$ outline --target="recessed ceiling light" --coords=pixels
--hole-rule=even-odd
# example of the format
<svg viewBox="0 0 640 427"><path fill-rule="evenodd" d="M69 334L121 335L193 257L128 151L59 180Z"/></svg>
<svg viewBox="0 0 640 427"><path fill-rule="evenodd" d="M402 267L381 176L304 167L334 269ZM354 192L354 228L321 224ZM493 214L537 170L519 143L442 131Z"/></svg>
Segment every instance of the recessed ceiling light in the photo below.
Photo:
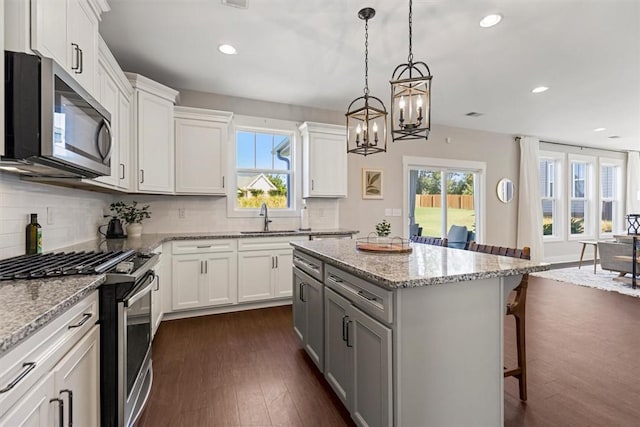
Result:
<svg viewBox="0 0 640 427"><path fill-rule="evenodd" d="M610 139L617 139L622 138L618 135L613 135L608 137Z"/></svg>
<svg viewBox="0 0 640 427"><path fill-rule="evenodd" d="M546 91L550 88L545 86L540 86L531 90L532 93L541 93Z"/></svg>
<svg viewBox="0 0 640 427"><path fill-rule="evenodd" d="M483 113L473 111L468 113L467 113L464 115L471 117L478 117L483 115Z"/></svg>
<svg viewBox="0 0 640 427"><path fill-rule="evenodd" d="M222 53L228 55L233 55L237 54L237 50L232 45L228 44L222 44L218 46L218 50Z"/></svg>
<svg viewBox="0 0 640 427"><path fill-rule="evenodd" d="M601 132L607 129L603 127L600 127L598 128L593 129L594 132Z"/></svg>
<svg viewBox="0 0 640 427"><path fill-rule="evenodd" d="M500 14L489 14L481 19L480 24L481 28L488 28L497 25L502 19L502 15Z"/></svg>

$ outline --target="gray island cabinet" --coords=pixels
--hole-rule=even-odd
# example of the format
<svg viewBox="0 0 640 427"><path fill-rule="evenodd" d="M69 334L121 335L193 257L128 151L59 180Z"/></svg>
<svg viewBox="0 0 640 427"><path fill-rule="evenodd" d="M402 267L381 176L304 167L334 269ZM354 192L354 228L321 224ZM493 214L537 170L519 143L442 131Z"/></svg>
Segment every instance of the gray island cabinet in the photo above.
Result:
<svg viewBox="0 0 640 427"><path fill-rule="evenodd" d="M415 244L411 254L392 255L358 252L354 240L294 241L294 296L293 305L294 329L305 349L359 426L503 426L503 322L508 294L518 285L523 274L550 269L547 264L462 250Z"/></svg>

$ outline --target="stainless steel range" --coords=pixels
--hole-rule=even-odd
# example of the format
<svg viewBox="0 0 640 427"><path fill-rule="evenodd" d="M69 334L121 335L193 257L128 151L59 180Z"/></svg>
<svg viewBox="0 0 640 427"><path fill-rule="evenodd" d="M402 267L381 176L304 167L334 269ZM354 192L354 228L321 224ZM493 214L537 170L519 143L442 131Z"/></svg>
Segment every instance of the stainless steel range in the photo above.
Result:
<svg viewBox="0 0 640 427"><path fill-rule="evenodd" d="M151 290L159 284L153 268L158 263L158 254L140 254L130 251L56 253L21 256L0 261L0 280L25 279L36 279L83 274L106 274L106 281L99 289L99 318L101 339L100 344L100 361L101 427L128 427L133 425L144 406L151 388L152 378L151 343Z"/></svg>

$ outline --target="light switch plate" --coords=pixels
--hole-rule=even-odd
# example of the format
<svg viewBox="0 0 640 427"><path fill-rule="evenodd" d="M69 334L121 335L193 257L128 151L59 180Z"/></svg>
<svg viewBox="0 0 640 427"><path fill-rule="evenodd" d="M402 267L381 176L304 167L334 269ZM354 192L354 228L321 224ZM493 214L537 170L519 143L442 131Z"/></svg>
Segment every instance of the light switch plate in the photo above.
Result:
<svg viewBox="0 0 640 427"><path fill-rule="evenodd" d="M391 208L385 208L385 216L389 217L393 216L393 209Z"/></svg>
<svg viewBox="0 0 640 427"><path fill-rule="evenodd" d="M399 209L394 208L393 211L393 216L396 217L400 217L402 215L402 211L403 210Z"/></svg>
<svg viewBox="0 0 640 427"><path fill-rule="evenodd" d="M186 217L186 209L184 208L179 208L178 211L178 218L181 219L185 219Z"/></svg>
<svg viewBox="0 0 640 427"><path fill-rule="evenodd" d="M48 207L46 208L47 218L47 225L53 225L54 223L54 210L52 207Z"/></svg>

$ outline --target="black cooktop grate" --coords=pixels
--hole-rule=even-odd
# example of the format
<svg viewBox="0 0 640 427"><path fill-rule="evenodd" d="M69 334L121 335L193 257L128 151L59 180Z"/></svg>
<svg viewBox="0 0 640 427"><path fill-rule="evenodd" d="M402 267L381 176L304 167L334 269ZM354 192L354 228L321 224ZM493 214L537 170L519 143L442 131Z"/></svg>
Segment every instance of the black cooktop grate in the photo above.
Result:
<svg viewBox="0 0 640 427"><path fill-rule="evenodd" d="M18 256L0 261L0 280L27 279L33 279L73 275L83 275L103 273L119 262L127 259L136 254L132 249L127 251L120 251L98 252L94 251L62 253L53 253Z"/></svg>

